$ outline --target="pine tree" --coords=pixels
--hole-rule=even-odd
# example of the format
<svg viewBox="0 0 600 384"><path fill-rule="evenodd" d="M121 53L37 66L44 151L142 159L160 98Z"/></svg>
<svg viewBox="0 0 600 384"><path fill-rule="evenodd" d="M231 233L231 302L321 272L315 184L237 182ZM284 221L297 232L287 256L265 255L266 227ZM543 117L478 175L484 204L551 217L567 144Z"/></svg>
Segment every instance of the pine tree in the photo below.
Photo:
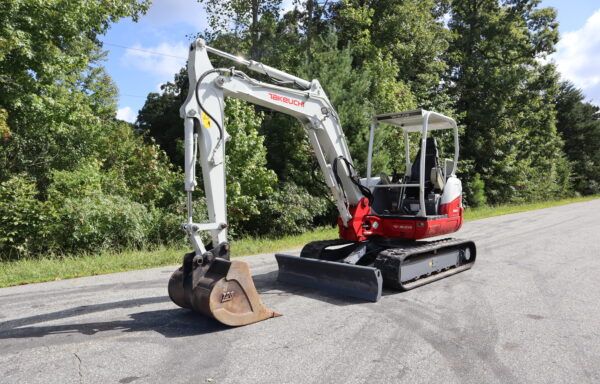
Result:
<svg viewBox="0 0 600 384"><path fill-rule="evenodd" d="M553 52L558 36L555 11L550 8L537 9L538 0L464 0L453 2L449 27L454 36L448 57L451 65L447 83L457 101L457 109L465 129L461 140L462 158L467 160L468 172L464 172L467 187L474 174L479 173L485 184L488 200L493 203L550 197L564 194L568 189L567 177L569 169L562 153L562 143L556 131L553 100L557 79L556 72L552 64L541 64L539 59Z"/></svg>
<svg viewBox="0 0 600 384"><path fill-rule="evenodd" d="M600 192L600 108L586 101L582 91L569 82L562 82L556 99L557 117L557 127L565 143L565 151L572 165L572 178L575 189L580 193L589 194Z"/></svg>

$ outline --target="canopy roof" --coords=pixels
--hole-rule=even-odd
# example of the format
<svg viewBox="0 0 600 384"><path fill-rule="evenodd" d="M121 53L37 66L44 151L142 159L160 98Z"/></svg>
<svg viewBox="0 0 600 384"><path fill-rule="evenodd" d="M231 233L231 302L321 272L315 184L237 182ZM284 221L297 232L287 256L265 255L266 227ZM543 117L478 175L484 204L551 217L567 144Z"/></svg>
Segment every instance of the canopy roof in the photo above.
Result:
<svg viewBox="0 0 600 384"><path fill-rule="evenodd" d="M374 116L375 121L379 123L384 123L401 127L405 132L421 132L425 116L428 111L421 109L417 109L415 110L383 114ZM434 112L430 112L428 123L428 130L433 130L454 129L456 122L451 118Z"/></svg>

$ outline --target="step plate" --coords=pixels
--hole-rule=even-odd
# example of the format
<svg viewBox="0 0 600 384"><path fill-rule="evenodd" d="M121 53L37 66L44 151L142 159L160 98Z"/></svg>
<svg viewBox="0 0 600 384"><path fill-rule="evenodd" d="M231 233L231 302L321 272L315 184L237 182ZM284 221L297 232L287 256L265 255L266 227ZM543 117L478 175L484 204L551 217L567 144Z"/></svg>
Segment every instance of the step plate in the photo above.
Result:
<svg viewBox="0 0 600 384"><path fill-rule="evenodd" d="M383 280L380 271L376 268L301 257L282 254L275 254L279 268L278 281L298 285L340 295L354 297L369 301L376 302L381 298Z"/></svg>

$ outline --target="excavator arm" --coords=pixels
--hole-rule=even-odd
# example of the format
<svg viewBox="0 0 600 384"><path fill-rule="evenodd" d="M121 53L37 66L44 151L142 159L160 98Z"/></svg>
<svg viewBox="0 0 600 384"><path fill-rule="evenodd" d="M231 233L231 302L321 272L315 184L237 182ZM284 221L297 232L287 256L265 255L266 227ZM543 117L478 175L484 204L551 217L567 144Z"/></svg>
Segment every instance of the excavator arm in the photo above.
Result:
<svg viewBox="0 0 600 384"><path fill-rule="evenodd" d="M338 116L318 80L307 81L257 62L245 60L207 46L200 38L191 45L188 64L189 84L189 95L180 110L181 117L185 120L185 186L188 196L188 217L184 227L196 252L203 255L206 251L197 233L202 230L210 230L213 244L219 244L227 241L226 195L225 191L226 171L224 162L226 142L229 136L224 125L224 97L235 97L297 118L304 127L327 184L335 200L341 221L345 227L352 218L349 207L356 206L370 191L358 183L353 167L352 160ZM196 186L196 166L199 160L201 166L210 223L194 223L192 208L192 193ZM280 85L261 82L234 68L213 68L208 56L209 52L231 59L249 69L265 75ZM281 86L284 84L295 85L297 89Z"/></svg>
<svg viewBox="0 0 600 384"><path fill-rule="evenodd" d="M254 285L247 264L241 261L229 261L229 246L227 242L226 183L225 150L229 135L224 124L224 97L235 97L297 118L305 129L321 170L336 202L342 227L352 229L353 212L360 203L365 207L370 191L359 183L337 113L317 80L307 81L257 62L242 59L210 47L199 38L191 45L188 60L189 94L179 113L184 120L185 172L185 189L187 193L187 219L183 226L195 251L184 256L183 264L172 276L169 282L169 294L172 300L181 307L190 308L229 325L244 325L279 315L263 305ZM197 163L201 166L209 223L195 223L192 196L197 184ZM209 52L222 56L266 76L276 84L266 83L252 78L242 71L232 68L214 68L208 56ZM209 231L212 239L210 246L203 244L200 231Z"/></svg>

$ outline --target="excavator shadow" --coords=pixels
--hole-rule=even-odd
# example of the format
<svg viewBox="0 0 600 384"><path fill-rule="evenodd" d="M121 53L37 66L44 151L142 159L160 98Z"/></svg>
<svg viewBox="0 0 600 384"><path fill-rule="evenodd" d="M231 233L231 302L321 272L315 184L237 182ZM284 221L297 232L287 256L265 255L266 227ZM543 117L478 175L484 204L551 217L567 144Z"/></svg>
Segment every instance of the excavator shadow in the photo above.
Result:
<svg viewBox="0 0 600 384"><path fill-rule="evenodd" d="M232 328L222 324L215 320L186 309L171 307L170 299L166 295L164 296L125 300L117 302L80 306L59 311L11 320L0 323L0 340L38 338L54 335L61 335L78 334L84 336L93 336L107 332L116 331L127 333L150 331L155 331L169 338L193 336L223 331ZM123 320L115 320L91 322L78 322L73 319L77 316L88 316L92 314L112 310L119 310L114 316ZM164 303L170 308L128 313L120 311L124 309L159 303ZM52 325L45 325L46 322L52 322ZM64 323L59 321L64 319Z"/></svg>
<svg viewBox="0 0 600 384"><path fill-rule="evenodd" d="M281 297L288 297L298 295L317 300L330 304L341 306L369 303L371 302L362 299L330 293L325 291L277 281L278 271L274 271L252 276L258 292L261 296L266 298L274 296ZM384 287L381 292L381 297L402 295L405 291Z"/></svg>
<svg viewBox="0 0 600 384"><path fill-rule="evenodd" d="M278 303L294 296L299 296L324 302L332 305L343 306L365 303L365 300L355 298L346 296L342 296L325 291L277 281L278 271L274 271L252 276L257 290L268 306L273 307ZM275 299L271 300L272 296ZM276 310L279 308L272 308Z"/></svg>

